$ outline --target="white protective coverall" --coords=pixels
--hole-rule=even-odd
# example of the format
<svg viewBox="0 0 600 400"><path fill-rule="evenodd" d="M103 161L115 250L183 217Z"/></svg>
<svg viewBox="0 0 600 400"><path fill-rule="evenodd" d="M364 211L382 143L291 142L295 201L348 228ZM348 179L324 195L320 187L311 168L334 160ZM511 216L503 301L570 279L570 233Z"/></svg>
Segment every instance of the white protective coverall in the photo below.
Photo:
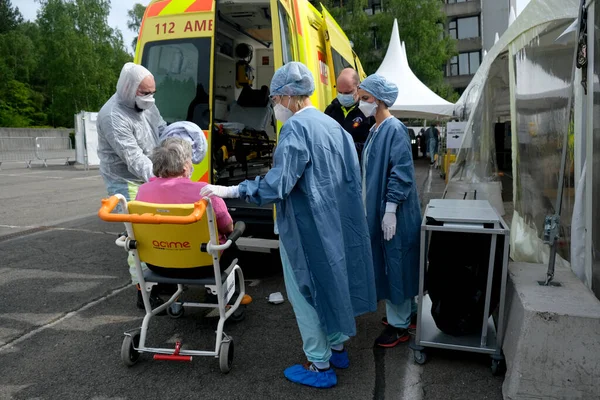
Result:
<svg viewBox="0 0 600 400"><path fill-rule="evenodd" d="M142 66L132 63L126 63L122 69L117 85L116 93L107 101L98 114L97 122L98 142L98 155L100 162L100 172L104 180L109 197L118 193L123 195L129 202L135 199L139 185L146 182L153 176L152 169L152 163L149 158L151 151L157 146L159 137L166 126L166 122L162 118L155 104L144 111L136 107L136 93L141 81L152 73ZM131 254L128 258L129 269L133 285L138 283L134 260Z"/></svg>
<svg viewBox="0 0 600 400"><path fill-rule="evenodd" d="M155 105L143 111L136 107L136 92L142 80L152 73L142 66L131 63L126 63L121 72L117 85L116 93L108 100L99 112L97 120L98 142L98 155L100 162L100 172L105 182L109 196L119 193L125 196L128 201L134 200L139 185L149 180L152 176L152 163L148 157L152 150L157 146L159 137L166 125Z"/></svg>

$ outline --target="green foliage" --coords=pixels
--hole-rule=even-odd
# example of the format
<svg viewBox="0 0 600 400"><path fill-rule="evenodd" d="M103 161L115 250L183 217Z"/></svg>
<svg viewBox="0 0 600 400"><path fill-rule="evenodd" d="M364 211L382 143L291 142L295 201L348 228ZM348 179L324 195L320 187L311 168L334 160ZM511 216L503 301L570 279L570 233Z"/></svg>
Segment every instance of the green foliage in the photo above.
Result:
<svg viewBox="0 0 600 400"><path fill-rule="evenodd" d="M449 59L456 54L455 42L444 34L443 22L446 18L440 6L440 0L390 0L382 2L382 12L369 17L364 10L367 6L367 0L350 0L342 1L340 7L334 7L341 2L333 0L327 0L324 3L353 43L355 51L359 57L366 73L371 74L375 72L383 60L390 38L394 19L397 19L401 38L406 44L407 54L411 68L417 77L429 87L441 96L451 101L459 98L456 94L443 80L443 69Z"/></svg>
<svg viewBox="0 0 600 400"><path fill-rule="evenodd" d="M23 22L23 18L18 8L17 7L13 7L10 0L0 0L0 34L8 32L14 29Z"/></svg>
<svg viewBox="0 0 600 400"><path fill-rule="evenodd" d="M128 11L128 20L127 25L128 29L134 32L139 35L139 32L144 13L145 13L146 7L139 3L135 3L132 9ZM132 41L132 48L136 50L137 42L137 35Z"/></svg>
<svg viewBox="0 0 600 400"><path fill-rule="evenodd" d="M0 126L33 126L44 125L72 127L74 114L82 110L98 110L114 92L119 73L124 63L132 60L130 55L125 51L121 31L111 29L107 22L110 9L110 0L39 0L41 6L35 23L25 22L15 17L16 24L11 25L3 22L3 16L12 14L3 11L4 0L0 0L0 26L12 26L0 36ZM12 10L8 1L8 10Z"/></svg>

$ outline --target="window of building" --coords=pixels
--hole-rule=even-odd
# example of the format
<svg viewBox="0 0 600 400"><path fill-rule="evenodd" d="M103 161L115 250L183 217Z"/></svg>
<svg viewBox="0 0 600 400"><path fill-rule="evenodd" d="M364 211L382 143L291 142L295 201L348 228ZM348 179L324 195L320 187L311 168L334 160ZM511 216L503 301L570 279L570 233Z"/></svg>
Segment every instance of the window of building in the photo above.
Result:
<svg viewBox="0 0 600 400"><path fill-rule="evenodd" d="M368 0L367 4L367 8L363 9L367 15L373 15L382 12L382 0Z"/></svg>
<svg viewBox="0 0 600 400"><path fill-rule="evenodd" d="M481 60L481 55L479 50L475 52L471 52L461 53L457 56L452 57L448 65L447 72L447 76L472 75L476 72L480 64Z"/></svg>
<svg viewBox="0 0 600 400"><path fill-rule="evenodd" d="M450 21L448 27L449 36L453 38L453 39L457 39L458 38L457 31L457 24L456 20L452 20L454 21Z"/></svg>
<svg viewBox="0 0 600 400"><path fill-rule="evenodd" d="M448 75L451 76L457 76L458 74L458 58L457 56L453 56L450 61Z"/></svg>
<svg viewBox="0 0 600 400"><path fill-rule="evenodd" d="M448 4L462 3L463 2L472 1L470 0L445 0L445 3Z"/></svg>
<svg viewBox="0 0 600 400"><path fill-rule="evenodd" d="M456 19L457 27L457 39L462 39L475 38L480 36L480 31L479 16L472 16L474 17L460 18Z"/></svg>

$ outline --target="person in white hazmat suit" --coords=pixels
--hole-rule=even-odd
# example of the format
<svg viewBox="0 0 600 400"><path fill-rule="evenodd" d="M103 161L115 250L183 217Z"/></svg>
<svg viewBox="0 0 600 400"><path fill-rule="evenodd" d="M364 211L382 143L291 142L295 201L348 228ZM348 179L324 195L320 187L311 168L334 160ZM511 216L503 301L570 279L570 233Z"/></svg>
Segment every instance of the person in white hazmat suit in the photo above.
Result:
<svg viewBox="0 0 600 400"><path fill-rule="evenodd" d="M155 84L153 75L142 66L129 62L123 66L116 87L116 92L104 105L98 114L97 121L98 143L98 155L100 162L100 172L104 180L109 196L119 193L129 201L134 200L139 186L149 180L153 175L152 163L149 158L151 151L157 146L160 135L167 126L154 102ZM137 284L138 280L133 260L130 256L128 260L133 284ZM155 293L151 293L151 301L153 308L164 302ZM138 289L137 307L144 309L141 294Z"/></svg>

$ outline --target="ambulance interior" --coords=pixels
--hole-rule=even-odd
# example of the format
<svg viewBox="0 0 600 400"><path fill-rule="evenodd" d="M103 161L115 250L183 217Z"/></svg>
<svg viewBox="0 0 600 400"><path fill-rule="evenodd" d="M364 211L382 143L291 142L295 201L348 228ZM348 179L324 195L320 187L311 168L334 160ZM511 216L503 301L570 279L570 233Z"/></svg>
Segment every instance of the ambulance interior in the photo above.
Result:
<svg viewBox="0 0 600 400"><path fill-rule="evenodd" d="M211 120L209 105L209 93L212 84L213 92L212 134L211 152L212 182L225 185L234 185L244 180L265 174L271 166L276 137L274 113L269 100L269 85L274 72L270 1L254 1L236 0L223 3L219 2L215 19L215 31L213 79L211 83L211 39L207 37L168 40L148 43L143 50L142 63L154 74L157 91L155 95L157 105L167 124L185 119L194 122L207 131Z"/></svg>
<svg viewBox="0 0 600 400"><path fill-rule="evenodd" d="M238 1L218 4L215 45L214 92L214 106L212 142L214 181L219 184L231 185L266 173L271 166L273 153L276 142L276 124L272 106L269 100L269 88L274 72L270 5L268 1L251 3Z"/></svg>

